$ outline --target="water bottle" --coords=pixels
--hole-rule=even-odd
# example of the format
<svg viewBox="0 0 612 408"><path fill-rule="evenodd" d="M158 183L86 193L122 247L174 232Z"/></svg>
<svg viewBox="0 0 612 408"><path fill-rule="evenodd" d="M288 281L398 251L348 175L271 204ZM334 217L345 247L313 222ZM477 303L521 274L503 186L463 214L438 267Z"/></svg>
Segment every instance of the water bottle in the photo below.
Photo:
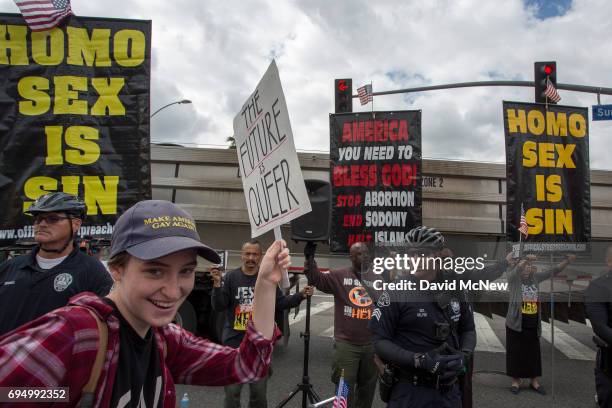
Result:
<svg viewBox="0 0 612 408"><path fill-rule="evenodd" d="M180 402L180 408L188 408L189 406L189 398L187 393L184 393L184 394Z"/></svg>

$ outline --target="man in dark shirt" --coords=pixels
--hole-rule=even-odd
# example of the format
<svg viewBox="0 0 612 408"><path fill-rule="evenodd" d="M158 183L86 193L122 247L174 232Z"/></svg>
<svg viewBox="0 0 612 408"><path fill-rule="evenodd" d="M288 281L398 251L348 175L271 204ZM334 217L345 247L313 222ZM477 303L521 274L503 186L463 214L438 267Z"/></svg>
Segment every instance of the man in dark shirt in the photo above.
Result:
<svg viewBox="0 0 612 408"><path fill-rule="evenodd" d="M359 242L352 245L350 249L351 266L347 268L334 270L327 273L320 272L313 259L313 269L309 269L309 262L305 262L305 273L313 285L324 293L334 294L334 360L332 364L332 382L338 385L342 370L344 370L344 378L349 389L347 407L367 408L371 407L376 387L377 369L374 359L374 349L372 343L372 335L368 326L372 313L373 301L369 294L371 284L362 277L362 271L367 271L370 263L367 244Z"/></svg>
<svg viewBox="0 0 612 408"><path fill-rule="evenodd" d="M227 272L222 280L219 268L211 268L211 272L214 282L212 297L212 305L214 310L219 311L227 310L222 339L223 344L231 347L238 348L245 334L247 325L251 317L255 285L262 255L261 244L257 241L250 241L243 244L241 253L242 267ZM276 300L276 312L298 306L307 296L312 296L312 287L306 286L301 292L285 297L277 287ZM267 408L267 377L257 382L249 384L250 388L249 407L254 408ZM240 408L240 395L243 384L225 386L225 408Z"/></svg>
<svg viewBox="0 0 612 408"><path fill-rule="evenodd" d="M600 407L612 407L612 353L610 349L612 346L612 245L606 250L606 270L605 274L594 280L590 284L585 294L585 307L594 332L598 347L595 375L597 398Z"/></svg>
<svg viewBox="0 0 612 408"><path fill-rule="evenodd" d="M60 192L45 195L36 200L26 212L34 217L34 238L39 245L30 252L0 264L0 336L53 310L66 305L71 297L81 292L90 291L104 297L110 290L114 281L99 261L81 252L74 241L86 213L86 206L78 197Z"/></svg>

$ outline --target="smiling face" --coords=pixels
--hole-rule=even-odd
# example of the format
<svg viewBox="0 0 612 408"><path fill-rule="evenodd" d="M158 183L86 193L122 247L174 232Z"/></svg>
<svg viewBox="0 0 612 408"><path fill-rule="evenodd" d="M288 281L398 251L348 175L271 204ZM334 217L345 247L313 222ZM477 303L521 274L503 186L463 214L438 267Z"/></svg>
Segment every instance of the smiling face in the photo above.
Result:
<svg viewBox="0 0 612 408"><path fill-rule="evenodd" d="M146 261L130 256L127 262L122 265L109 264L116 286L108 297L112 299L123 316L130 324L137 333L144 337L151 326L160 327L170 323L176 314L180 306L192 290L194 286L195 270L197 263L195 249L186 249L154 260Z"/></svg>

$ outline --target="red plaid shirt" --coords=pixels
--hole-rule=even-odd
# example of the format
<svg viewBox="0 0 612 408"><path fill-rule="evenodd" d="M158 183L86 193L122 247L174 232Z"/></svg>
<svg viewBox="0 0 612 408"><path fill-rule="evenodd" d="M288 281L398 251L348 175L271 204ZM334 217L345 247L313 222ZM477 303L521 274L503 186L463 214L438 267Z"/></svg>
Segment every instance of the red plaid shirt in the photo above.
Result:
<svg viewBox="0 0 612 408"><path fill-rule="evenodd" d="M107 356L96 390L95 407L109 407L119 358L119 321L112 313L112 308L97 296L91 293L83 293L71 298L69 305L51 312L0 337L0 387L18 386L25 387L68 387L70 403L48 403L57 407L75 407L81 397L81 390L89 379L96 355L98 343L98 332L96 322L89 312L73 305L85 306L95 311L108 326L108 339ZM281 333L276 327L273 340L266 340L250 323L239 349L222 346L196 336L173 324L154 329L160 355L164 385L164 408L176 407L175 383L214 386L218 386L255 381L267 375L274 343ZM41 407L41 403L17 403L18 408ZM163 358L163 346L165 342L167 356Z"/></svg>

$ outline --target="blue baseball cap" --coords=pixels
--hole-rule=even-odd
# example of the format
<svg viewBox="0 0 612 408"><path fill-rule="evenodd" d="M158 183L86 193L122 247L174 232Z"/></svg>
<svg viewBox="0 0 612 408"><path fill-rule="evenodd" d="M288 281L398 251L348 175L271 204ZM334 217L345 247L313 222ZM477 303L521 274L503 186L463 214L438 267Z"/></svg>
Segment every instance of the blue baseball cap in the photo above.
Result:
<svg viewBox="0 0 612 408"><path fill-rule="evenodd" d="M150 260L158 258L186 249L196 248L198 255L213 263L220 263L221 259L215 250L201 243L194 219L191 215L173 203L163 200L145 200L137 203L121 215L115 224L112 236L110 254L111 258L124 251L137 258L144 260Z"/></svg>

